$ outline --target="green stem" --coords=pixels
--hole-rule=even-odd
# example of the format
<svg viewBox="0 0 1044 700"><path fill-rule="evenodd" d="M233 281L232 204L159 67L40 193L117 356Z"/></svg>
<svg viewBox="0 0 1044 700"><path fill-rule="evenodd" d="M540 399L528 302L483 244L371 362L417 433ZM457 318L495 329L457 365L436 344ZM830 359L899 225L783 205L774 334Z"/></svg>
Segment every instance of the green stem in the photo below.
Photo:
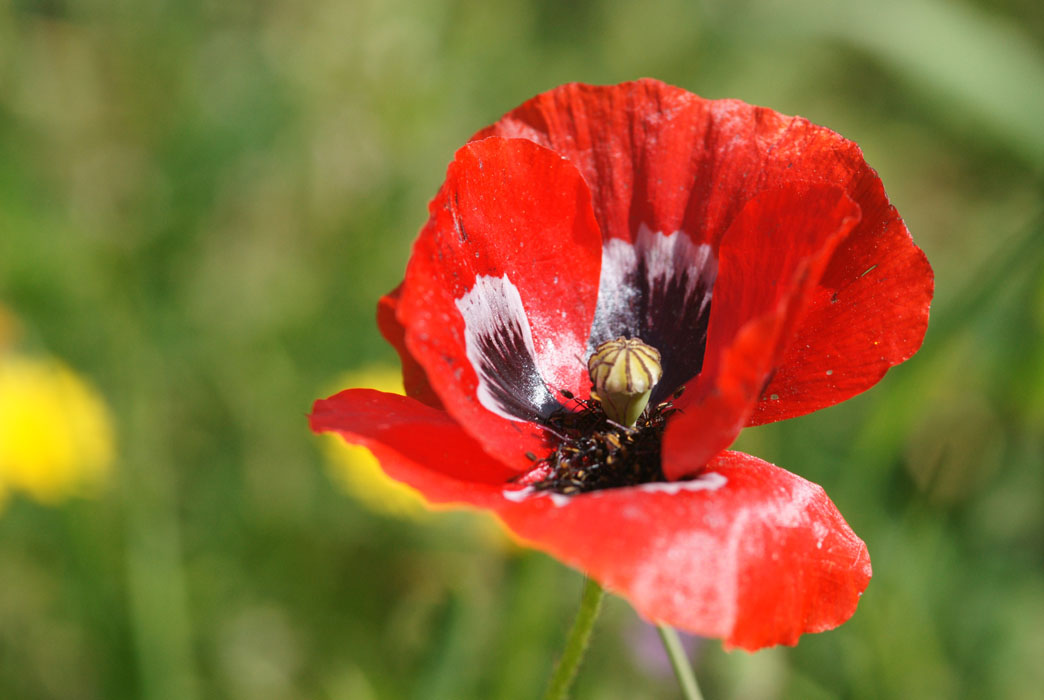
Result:
<svg viewBox="0 0 1044 700"><path fill-rule="evenodd" d="M682 646L677 633L673 628L665 625L658 625L657 627L662 641L669 657L673 668L682 690L685 700L704 700L685 651Z"/></svg>
<svg viewBox="0 0 1044 700"><path fill-rule="evenodd" d="M604 594L602 587L593 579L586 578L580 605L572 628L569 633L562 655L554 671L545 694L545 700L563 700L568 697L568 693L576 676L580 664L586 651L594 624L599 614Z"/></svg>

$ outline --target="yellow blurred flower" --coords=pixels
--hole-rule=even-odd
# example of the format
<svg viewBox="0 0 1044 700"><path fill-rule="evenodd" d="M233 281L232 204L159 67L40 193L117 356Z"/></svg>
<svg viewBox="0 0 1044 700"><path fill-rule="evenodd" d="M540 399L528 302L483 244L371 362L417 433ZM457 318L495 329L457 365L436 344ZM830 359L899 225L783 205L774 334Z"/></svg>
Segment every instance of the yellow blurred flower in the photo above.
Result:
<svg viewBox="0 0 1044 700"><path fill-rule="evenodd" d="M0 352L0 501L10 491L21 491L44 503L53 503L97 485L108 475L114 457L114 441L111 417L104 401L82 378L61 362Z"/></svg>
<svg viewBox="0 0 1044 700"><path fill-rule="evenodd" d="M346 492L372 511L398 517L424 517L429 511L425 501L416 490L385 475L376 458L364 447L346 444L339 436L326 434L322 436L331 478ZM369 388L392 393L404 394L400 371L383 367L374 367L344 374L336 382L337 389L350 388Z"/></svg>

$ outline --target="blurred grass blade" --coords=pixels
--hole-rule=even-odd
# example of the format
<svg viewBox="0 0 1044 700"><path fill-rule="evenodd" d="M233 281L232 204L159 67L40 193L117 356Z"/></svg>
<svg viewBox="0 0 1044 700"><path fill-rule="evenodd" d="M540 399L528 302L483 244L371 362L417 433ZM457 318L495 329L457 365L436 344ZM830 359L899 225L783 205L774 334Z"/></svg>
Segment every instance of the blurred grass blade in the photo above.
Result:
<svg viewBox="0 0 1044 700"><path fill-rule="evenodd" d="M790 32L835 38L864 51L914 85L928 101L940 103L934 111L943 120L959 123L969 118L993 140L1009 149L1012 155L1036 165L1044 163L1044 53L1017 25L963 2L936 0L878 0L874 2L822 2L815 0L788 2L783 10L773 2L754 10L758 20L777 29L782 20Z"/></svg>

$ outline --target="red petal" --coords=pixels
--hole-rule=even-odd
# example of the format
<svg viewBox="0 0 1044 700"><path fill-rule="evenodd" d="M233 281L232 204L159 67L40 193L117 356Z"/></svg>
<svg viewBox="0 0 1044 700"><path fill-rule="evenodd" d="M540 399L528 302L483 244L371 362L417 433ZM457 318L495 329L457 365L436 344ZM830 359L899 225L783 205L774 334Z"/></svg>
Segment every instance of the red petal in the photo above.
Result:
<svg viewBox="0 0 1044 700"><path fill-rule="evenodd" d="M783 353L834 250L860 219L858 206L839 188L799 183L764 191L748 202L722 238L717 282L714 288L704 369L694 384L676 403L684 412L673 420L665 436L665 475L673 480L696 472L715 454L729 445L744 425Z"/></svg>
<svg viewBox="0 0 1044 700"><path fill-rule="evenodd" d="M714 285L704 374L714 375L719 353L730 344L741 327L751 320L774 312L782 305L793 304L795 293L809 276L818 279L836 246L860 220L860 209L840 188L795 182L782 187L764 191L748 202L724 235L719 251L718 279ZM790 318L791 326L799 319Z"/></svg>
<svg viewBox="0 0 1044 700"><path fill-rule="evenodd" d="M933 274L924 254L915 244L896 210L890 205L877 173L865 163L860 147L833 132L796 118L786 139L781 139L771 166L765 169L767 179L795 177L842 186L860 207L863 218L835 252L817 288L810 296L810 306L749 424L759 424L801 415L840 402L873 386L891 366L905 361L920 347L926 328L934 284Z"/></svg>
<svg viewBox="0 0 1044 700"><path fill-rule="evenodd" d="M504 482L517 473L489 456L481 448L448 414L407 397L365 389L350 389L323 400L316 401L309 419L313 432L336 432L350 443L365 446L373 452L388 475L419 490L432 503L466 503L488 505L498 500Z"/></svg>
<svg viewBox="0 0 1044 700"><path fill-rule="evenodd" d="M667 233L682 229L699 241L716 241L746 200L760 189L762 171L780 140L786 135L793 118L734 100L706 100L686 91L654 80L645 79L611 86L568 84L536 96L477 134L475 139L493 135L528 138L559 152L574 162L591 186L597 216L605 236L632 240L642 222L653 230Z"/></svg>
<svg viewBox="0 0 1044 700"><path fill-rule="evenodd" d="M713 460L698 480L601 491L570 498L530 496L517 503L508 501L497 509L505 523L522 538L599 580L604 586L628 599L642 617L704 636L724 638L726 645L752 650L775 644L795 644L802 633L823 631L838 626L851 617L872 573L865 544L853 533L821 487L749 455L726 451Z"/></svg>
<svg viewBox="0 0 1044 700"><path fill-rule="evenodd" d="M339 432L347 441L371 448L389 475L416 488L433 503L460 503L492 508L514 532L534 546L591 575L609 589L628 599L643 617L705 636L724 638L726 645L752 650L775 644L795 644L802 633L830 630L850 618L871 575L867 550L820 487L750 455L734 452L719 453L697 480L599 491L573 497L537 494L505 483L514 472L492 458L446 414L405 397L368 390L350 390L316 403L310 420L313 431Z"/></svg>
<svg viewBox="0 0 1044 700"><path fill-rule="evenodd" d="M780 310L753 320L741 328L734 341L722 354L717 374L702 387L692 390L701 392L700 399L677 414L669 423L663 439L663 469L666 479L673 481L699 473L707 463L733 442L746 423L769 373L778 346L786 310Z"/></svg>
<svg viewBox="0 0 1044 700"><path fill-rule="evenodd" d="M508 284L516 290L528 322L540 372L552 391L563 388L582 396L586 387L583 354L596 303L602 241L591 207L589 190L574 166L560 156L529 141L494 138L469 144L459 150L448 170L446 182L430 206L431 217L418 238L407 270L397 319L406 329L406 346L426 372L427 378L452 416L491 453L519 467L528 465L522 454L544 449L544 431L533 423L511 420L490 410L478 397L479 377L467 354L465 321L457 304L481 284Z"/></svg>
<svg viewBox="0 0 1044 700"><path fill-rule="evenodd" d="M874 385L889 367L910 357L921 346L933 289L931 268L887 199L877 174L866 164L858 146L824 127L734 100L706 100L680 89L647 79L613 86L565 85L535 97L477 134L476 139L492 135L527 138L560 152L575 163L590 185L603 235L632 240L641 223L664 233L683 230L697 241L717 242L748 199L763 189L801 180L841 187L861 208L862 220L836 254L812 296L814 300L757 408L752 425L795 416L841 401Z"/></svg>
<svg viewBox="0 0 1044 700"><path fill-rule="evenodd" d="M406 395L434 408L442 408L442 403L432 388L423 369L405 346L405 329L395 316L401 294L402 284L401 284L379 300L377 310L377 321L379 330L386 341L394 347L399 355L403 373L403 382Z"/></svg>
<svg viewBox="0 0 1044 700"><path fill-rule="evenodd" d="M934 286L933 273L923 252L916 246L895 210L887 204L875 174L867 172L879 197L876 208L869 209L870 225L866 225L870 197L864 198L864 220L836 250L818 287L809 296L809 307L748 424L756 425L798 416L838 403L875 385L890 367L906 360L918 350L925 334Z"/></svg>

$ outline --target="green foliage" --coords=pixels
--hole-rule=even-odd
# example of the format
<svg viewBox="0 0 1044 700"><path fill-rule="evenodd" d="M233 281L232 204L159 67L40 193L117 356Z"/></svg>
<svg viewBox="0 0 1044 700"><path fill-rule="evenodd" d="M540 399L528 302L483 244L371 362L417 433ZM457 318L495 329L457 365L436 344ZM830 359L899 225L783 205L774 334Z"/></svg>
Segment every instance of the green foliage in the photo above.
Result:
<svg viewBox="0 0 1044 700"><path fill-rule="evenodd" d="M937 298L924 350L866 395L817 415L745 432L739 446L822 484L870 548L876 574L854 619L836 632L806 637L796 649L725 655L715 642L700 645L697 670L707 698L1036 697L1044 682L1044 230L1040 178L1044 157L1044 17L1035 1L701 2L402 0L215 2L0 1L0 302L23 321L26 348L61 356L94 381L116 411L120 458L112 485L101 497L50 508L14 498L0 517L0 698L41 698L530 698L541 692L579 597L580 576L544 557L493 544L461 513L413 524L371 514L334 487L304 415L345 369L396 360L373 326L375 298L398 283L414 236L454 150L473 132L533 94L567 81L610 82L651 75L710 97L735 97L809 117L859 142L937 272ZM633 653L642 630L624 602L610 600L575 690L581 698L670 697L676 690L670 674Z"/></svg>

